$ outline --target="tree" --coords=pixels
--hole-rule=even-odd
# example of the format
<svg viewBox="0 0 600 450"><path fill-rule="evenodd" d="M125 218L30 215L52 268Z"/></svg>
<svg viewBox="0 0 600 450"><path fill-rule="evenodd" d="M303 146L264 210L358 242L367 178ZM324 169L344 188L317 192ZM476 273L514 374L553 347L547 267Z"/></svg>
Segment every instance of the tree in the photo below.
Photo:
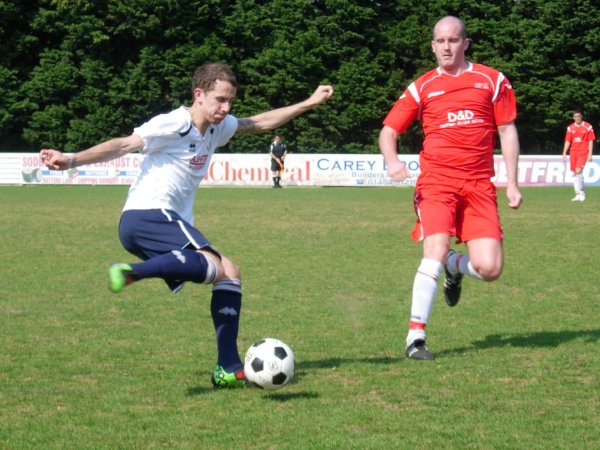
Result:
<svg viewBox="0 0 600 450"><path fill-rule="evenodd" d="M190 102L190 77L196 66L210 60L227 62L238 76L239 88L233 114L242 117L305 99L319 83L333 83L336 93L332 101L278 129L294 152L378 152L377 137L384 116L409 83L436 64L430 45L433 24L444 15L453 14L465 20L472 42L468 55L471 59L500 69L512 82L519 104L518 126L524 153L560 152L565 128L575 108L583 109L586 120L599 126L600 62L597 57L600 31L600 11L591 0L515 0L504 2L460 0L432 0L426 5L410 0L383 1L365 0L146 0L92 2L84 0L0 0L0 151L33 150L46 146L77 150L113 136L131 133L133 127L154 115ZM224 151L241 152L265 152L271 135L246 135L233 140ZM400 138L400 152L415 153L421 149L422 131L417 123Z"/></svg>

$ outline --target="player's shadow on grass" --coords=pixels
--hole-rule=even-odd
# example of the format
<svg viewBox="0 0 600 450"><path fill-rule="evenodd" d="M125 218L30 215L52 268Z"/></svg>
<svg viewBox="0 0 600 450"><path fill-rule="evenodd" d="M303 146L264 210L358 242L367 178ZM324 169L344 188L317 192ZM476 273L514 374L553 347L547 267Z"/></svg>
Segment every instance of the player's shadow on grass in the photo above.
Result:
<svg viewBox="0 0 600 450"><path fill-rule="evenodd" d="M265 393L264 398L273 401L281 402L282 403L295 400L302 399L313 399L318 398L321 396L314 392L295 392L291 393L281 392L274 392L264 391Z"/></svg>
<svg viewBox="0 0 600 450"><path fill-rule="evenodd" d="M314 399L319 397L319 394L312 392L286 392L264 391L258 388L252 388L252 390L264 395L262 396L267 400L274 401L282 403L295 400L304 399ZM208 395L221 392L220 390L209 387L197 386L188 388L187 392L187 396L191 397Z"/></svg>
<svg viewBox="0 0 600 450"><path fill-rule="evenodd" d="M395 357L369 357L367 358L328 358L316 360L298 361L296 367L296 373L300 372L301 374L304 369L326 369L339 367L348 364L360 363L369 364L391 364L396 363L401 360L401 358Z"/></svg>
<svg viewBox="0 0 600 450"><path fill-rule="evenodd" d="M471 345L453 349L438 352L438 356L464 353L475 350L483 350L491 348L506 347L536 348L553 347L575 340L581 340L585 342L595 342L600 341L600 329L595 329L591 330L553 331L519 334L494 334L486 336L483 340L474 341Z"/></svg>
<svg viewBox="0 0 600 450"><path fill-rule="evenodd" d="M284 392L286 391L281 392L273 390L263 390L257 387L251 387L250 389L259 393L266 399L274 401L283 402L300 399L311 399L318 398L319 394L312 392ZM212 394L222 392L220 389L216 389L210 385L205 386L192 386L187 388L187 397L203 396ZM297 370L293 379L290 381L289 386L297 384L304 373ZM205 373L198 372L198 377L206 377Z"/></svg>
<svg viewBox="0 0 600 450"><path fill-rule="evenodd" d="M187 396L191 397L196 396L207 395L217 391L217 390L212 387L196 386L194 387L189 387L187 390Z"/></svg>

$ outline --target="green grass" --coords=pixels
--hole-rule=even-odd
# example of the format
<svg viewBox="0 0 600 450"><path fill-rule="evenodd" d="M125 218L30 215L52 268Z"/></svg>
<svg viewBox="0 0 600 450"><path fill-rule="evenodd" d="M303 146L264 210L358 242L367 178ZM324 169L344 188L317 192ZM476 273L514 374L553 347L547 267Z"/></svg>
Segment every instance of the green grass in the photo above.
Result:
<svg viewBox="0 0 600 450"><path fill-rule="evenodd" d="M510 211L500 193L500 207L505 234L506 266L502 278L491 284L465 279L461 304L451 309L438 297L428 328L429 344L437 359L430 363L406 360L403 353L413 279L422 251L408 236L414 220L411 189L378 188L266 189L200 189L197 200L196 222L214 244L243 268L244 302L239 342L241 353L259 337L278 337L295 349L297 380L280 391L212 391L209 379L216 355L209 305L210 287L190 284L173 296L160 280L146 280L115 296L105 287L108 263L134 261L119 245L116 231L126 187L29 186L0 188L2 244L0 267L0 448L7 449L222 449L353 449L426 448L537 449L600 448L600 338L598 272L600 265L600 189L588 188L586 203L571 204L572 188L524 188L525 203L520 211Z"/></svg>

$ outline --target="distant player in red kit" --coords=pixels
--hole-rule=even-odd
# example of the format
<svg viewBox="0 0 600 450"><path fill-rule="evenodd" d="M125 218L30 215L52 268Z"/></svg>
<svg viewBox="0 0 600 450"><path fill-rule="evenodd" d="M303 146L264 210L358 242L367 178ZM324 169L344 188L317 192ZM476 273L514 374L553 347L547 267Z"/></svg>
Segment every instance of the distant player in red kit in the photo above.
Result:
<svg viewBox="0 0 600 450"><path fill-rule="evenodd" d="M574 123L567 127L563 152L563 160L567 160L567 154L570 150L570 168L573 174L573 180L575 196L571 201L585 201L583 170L587 161L592 161L594 139L596 139L592 125L583 120L583 115L581 111L574 111L573 116Z"/></svg>
<svg viewBox="0 0 600 450"><path fill-rule="evenodd" d="M406 344L406 357L420 360L432 360L434 355L427 349L425 328L437 293L437 280L445 270L444 294L448 306L456 306L460 297L463 275L486 281L493 281L499 277L503 268L503 234L499 219L495 185L489 180L494 176L493 153L498 135L507 172L506 194L510 208L518 208L523 201L517 183L518 161L520 150L518 135L514 121L516 117L516 98L510 83L503 74L489 67L465 61L465 52L470 44L464 24L457 17L447 16L438 21L433 30L432 49L439 65L410 84L385 118L378 144L388 166L389 177L398 181L411 176L405 164L397 156L397 138L416 119L421 121L425 136L420 157L421 173L417 181L414 198L417 221L412 233L414 241L423 241L423 257L414 279L410 324ZM450 249L452 235L466 244L469 253L459 253Z"/></svg>

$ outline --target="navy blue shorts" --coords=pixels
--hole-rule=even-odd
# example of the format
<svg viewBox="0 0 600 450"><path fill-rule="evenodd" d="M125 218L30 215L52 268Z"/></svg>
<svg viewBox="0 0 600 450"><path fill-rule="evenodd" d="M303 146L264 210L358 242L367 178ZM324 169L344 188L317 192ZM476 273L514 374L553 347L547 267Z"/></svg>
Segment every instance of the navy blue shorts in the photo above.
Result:
<svg viewBox="0 0 600 450"><path fill-rule="evenodd" d="M220 256L218 252L212 248L211 244L202 233L184 220L175 212L162 209L153 209L151 210L129 210L122 213L119 225L119 238L124 248L134 255L144 260L176 250L187 248L208 250Z"/></svg>
<svg viewBox="0 0 600 450"><path fill-rule="evenodd" d="M126 250L143 260L149 259L172 251L186 248L191 249L202 249L210 251L220 258L220 254L214 249L202 233L184 220L175 212L162 209L154 209L150 210L129 210L122 213L119 225L119 239ZM180 281L164 280L173 292L177 292L182 288L184 283Z"/></svg>

